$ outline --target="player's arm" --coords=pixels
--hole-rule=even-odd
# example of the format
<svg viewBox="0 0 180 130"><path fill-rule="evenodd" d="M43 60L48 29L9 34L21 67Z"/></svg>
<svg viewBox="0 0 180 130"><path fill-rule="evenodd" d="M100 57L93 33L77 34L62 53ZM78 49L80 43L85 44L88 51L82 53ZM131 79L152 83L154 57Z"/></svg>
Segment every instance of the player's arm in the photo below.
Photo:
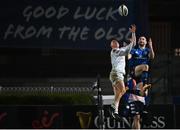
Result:
<svg viewBox="0 0 180 130"><path fill-rule="evenodd" d="M150 59L154 59L155 55L152 44L152 41L150 37L148 43L150 51L149 53L149 57Z"/></svg>
<svg viewBox="0 0 180 130"><path fill-rule="evenodd" d="M133 43L131 43L129 44L124 47L122 47L115 51L116 55L123 56L127 56L130 52L133 46Z"/></svg>
<svg viewBox="0 0 180 130"><path fill-rule="evenodd" d="M132 58L132 54L130 52L127 57L128 60Z"/></svg>
<svg viewBox="0 0 180 130"><path fill-rule="evenodd" d="M136 47L136 33L135 35L136 29L136 25L134 24L130 26L132 27L128 29L131 31L132 35L131 40L130 38L130 43L132 43L134 48L135 45ZM130 59L131 59L132 55L130 52L131 52L132 48L131 48L128 54L127 58Z"/></svg>
<svg viewBox="0 0 180 130"><path fill-rule="evenodd" d="M133 43L133 46L137 45L136 44L136 36L135 31L136 33L136 27L134 23L133 26L132 24L130 29L129 27L129 29L132 34L130 41Z"/></svg>
<svg viewBox="0 0 180 130"><path fill-rule="evenodd" d="M131 51L133 47L133 42L131 42L131 43L125 46L126 47L121 47L120 49L120 53L118 53L122 56L123 55L124 56L128 56L128 55Z"/></svg>
<svg viewBox="0 0 180 130"><path fill-rule="evenodd" d="M120 55L123 56L121 55L127 56L130 52L132 48L136 45L136 35L135 34L136 30L136 26L135 25L131 25L131 28L128 29L132 32L132 38L130 40L130 44L124 47L120 48L119 52L119 56Z"/></svg>

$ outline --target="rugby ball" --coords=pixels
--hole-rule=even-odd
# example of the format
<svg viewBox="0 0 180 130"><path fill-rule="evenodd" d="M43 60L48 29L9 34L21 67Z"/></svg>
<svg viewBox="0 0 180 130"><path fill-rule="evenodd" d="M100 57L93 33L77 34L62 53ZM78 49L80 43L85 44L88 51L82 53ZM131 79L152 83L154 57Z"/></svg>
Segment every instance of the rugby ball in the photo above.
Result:
<svg viewBox="0 0 180 130"><path fill-rule="evenodd" d="M127 16L128 14L128 9L126 5L123 4L119 6L118 10L120 15L123 16Z"/></svg>

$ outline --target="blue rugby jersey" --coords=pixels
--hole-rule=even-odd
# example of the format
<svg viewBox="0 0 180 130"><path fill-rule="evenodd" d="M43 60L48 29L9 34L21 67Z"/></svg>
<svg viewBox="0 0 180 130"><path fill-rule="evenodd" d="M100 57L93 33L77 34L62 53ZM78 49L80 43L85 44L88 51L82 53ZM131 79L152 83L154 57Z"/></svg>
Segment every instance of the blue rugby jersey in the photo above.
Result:
<svg viewBox="0 0 180 130"><path fill-rule="evenodd" d="M149 64L149 56L148 55L150 51L149 48L146 48L142 49L138 47L136 48L132 48L131 52L130 53L132 56L130 60L129 58L129 65L130 67L134 67L141 64Z"/></svg>

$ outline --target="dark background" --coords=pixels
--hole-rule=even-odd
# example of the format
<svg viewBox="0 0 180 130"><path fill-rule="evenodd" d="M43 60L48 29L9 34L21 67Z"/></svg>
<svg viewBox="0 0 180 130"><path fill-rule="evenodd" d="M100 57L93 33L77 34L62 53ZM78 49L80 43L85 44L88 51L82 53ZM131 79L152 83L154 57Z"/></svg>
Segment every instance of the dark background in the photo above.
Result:
<svg viewBox="0 0 180 130"><path fill-rule="evenodd" d="M62 0L57 3L39 1L35 3L31 1L27 2L23 0L17 3L11 0L7 0L2 3L0 13L1 18L0 27L1 31L0 48L0 70L1 74L0 77L5 78L41 78L52 77L50 78L59 77L95 77L99 73L103 77L108 77L111 68L109 55L110 51L109 43L112 38L105 38L105 36L101 39L95 38L94 34L99 28L103 28L108 33L109 28L113 28L111 35L115 34L119 37L118 29L124 28L126 30L122 32L124 36L120 40L127 40L126 35L127 35L129 26L134 22L138 28L137 31L137 35L144 34L148 34L149 23L148 18L148 0L138 0L140 1L132 0L126 1L94 0L88 1L85 3L80 0L70 1ZM81 6L81 12L78 14L82 14L82 11L90 7L91 7L91 11L95 6L98 10L104 8L108 10L110 8L117 9L123 2L129 7L129 14L125 17L121 17L118 12L113 15L117 20L113 20L110 16L107 20L98 20L94 18L87 20L83 18L73 19L73 12L77 11L77 7ZM84 40L77 38L74 40L67 38L66 33L63 35L62 39L58 39L58 33L57 28L65 26L70 27L74 26L82 28L87 25L90 30L88 39ZM49 8L50 7L56 8L56 13L62 5L68 8L69 12L67 16L66 15L61 19L56 18L58 13L49 19L43 15L40 17L36 17L42 15L34 15L41 13L37 13L36 9L42 7L45 11L44 15ZM50 27L54 28L49 39L41 33L41 37L32 37L23 39L22 35L24 36L31 25L38 31L42 23L46 28ZM32 13L29 20L23 15L28 6L30 8L25 15ZM10 33L5 40L4 37L11 24L12 26ZM22 31L16 35L16 29L19 25ZM108 11L100 15L102 18L106 16Z"/></svg>
<svg viewBox="0 0 180 130"><path fill-rule="evenodd" d="M108 78L111 67L109 54L111 50L88 50L48 48L28 48L0 47L0 87L19 87L19 86L23 87L33 85L33 87L44 86L51 86L49 79L54 79L53 83L58 82L57 86L59 86L62 81L65 85L73 87L74 83L69 81L80 77L80 84L76 84L76 86L83 86L85 83L84 78L96 78L97 74L100 74L102 79L106 79L105 83L101 85L104 95L104 90L106 90L108 94L112 94L112 90ZM153 88L150 95L151 97L151 102L155 104L180 104L180 86L179 88L180 80L180 45L179 41L180 27L180 0L149 0L149 9L148 7L149 15L148 17L149 21L149 27L150 37L152 37L155 54L156 55L151 67L151 79L153 84ZM10 118L5 118L1 124L2 127L7 128L27 128L27 126L31 127L31 118L26 118L26 116L32 116L32 119L38 119L42 116L37 114L45 108L24 108L20 109L20 107L16 108L11 107L9 108L1 106L1 112L9 112ZM162 105L160 106L151 106L153 111L153 112L165 117L166 127L164 128L172 128L172 126L180 127L178 123L178 118L180 107L179 105L169 105L171 106ZM71 124L67 124L61 119L59 119L57 125L64 124L71 128ZM55 107L54 112L62 111L62 109ZM71 111L69 106L68 109L64 109L66 114ZM11 123L15 120L14 127ZM50 112L53 111L52 108L49 108ZM66 115L64 121L68 120ZM3 127L2 124L7 121ZM69 80L63 81L64 78ZM88 81L88 85L91 86L91 85ZM4 15L8 15L5 12ZM15 118L19 116L19 119ZM156 122L152 125L156 125ZM80 106L81 109L84 108Z"/></svg>
<svg viewBox="0 0 180 130"><path fill-rule="evenodd" d="M91 113L92 115L91 121L89 127L91 129L97 129L98 125L97 121L98 115L97 106L92 105L90 106L81 105L77 106L63 106L55 105L57 106L52 106L46 105L48 106L20 106L22 107L14 106L1 106L1 110L5 115L1 120L0 125L1 129L41 129L80 129L80 123L79 118L77 115L78 112L85 113ZM175 129L180 128L179 124L174 121L179 121L179 105L153 105L149 107L152 112L152 122L149 123L149 126L145 125L142 125L142 128L146 129ZM105 105L104 108L105 116L104 121L105 119L105 128L108 129L129 129L128 125L125 123L121 121L122 122L116 122L109 117L108 110L109 105ZM45 117L45 112L47 112L46 116L48 121L47 121L50 125L45 127L41 122L43 117ZM53 120L49 121L55 113L58 113L58 117L57 115ZM89 116L85 115L83 119L85 120ZM173 109L176 109L176 114L175 112ZM129 122L131 121L127 119Z"/></svg>
<svg viewBox="0 0 180 130"><path fill-rule="evenodd" d="M108 78L111 67L110 61L109 50L82 50L72 49L38 48L16 48L0 47L0 77L3 78L53 78L63 78L92 77L96 77L97 74L100 74L102 78ZM179 19L180 15L179 0L149 0L149 9L148 7L149 14L148 18L149 22L150 35L152 38L155 51L156 55L155 59L152 64L152 80L156 83L160 83L164 88L165 86L166 91L165 95L171 94L174 95L180 95L179 82L180 75L179 64L179 49L180 47L179 42L179 38L180 30L179 32L180 23ZM159 82L163 77L163 85Z"/></svg>

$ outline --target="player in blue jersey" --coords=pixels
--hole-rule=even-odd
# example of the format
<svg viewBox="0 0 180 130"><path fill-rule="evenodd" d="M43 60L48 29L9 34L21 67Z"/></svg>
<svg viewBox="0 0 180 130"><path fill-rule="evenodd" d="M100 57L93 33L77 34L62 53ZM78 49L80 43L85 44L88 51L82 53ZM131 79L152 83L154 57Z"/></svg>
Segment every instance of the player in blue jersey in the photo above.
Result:
<svg viewBox="0 0 180 130"><path fill-rule="evenodd" d="M151 37L147 43L147 41L145 37L143 36L141 36L138 41L138 45L135 46L137 47L132 48L132 49L128 57L129 61L130 74L131 78L136 81L137 85L133 85L132 82L130 85L130 83L132 79L127 82L127 83L130 82L127 85L129 89L129 97L127 102L132 110L130 110L131 115L133 115L133 119L132 128L139 129L140 129L141 125L140 124L140 116L146 106L146 98L148 91L149 87L152 85L148 84L149 72L150 60L154 59L154 54ZM135 88L132 88L132 84L134 87ZM147 44L148 42L148 47L147 48Z"/></svg>
<svg viewBox="0 0 180 130"><path fill-rule="evenodd" d="M148 89L152 86L150 85L143 85L143 82L135 82L137 81L130 77L126 83L126 90L127 90L125 94L124 94L120 103L121 104L120 111L121 116L127 117L131 117L133 118L132 127L134 129L140 129L141 127L141 118L143 114L144 110L146 106L146 102L145 97L146 99Z"/></svg>
<svg viewBox="0 0 180 130"><path fill-rule="evenodd" d="M155 56L152 44L152 42L151 37L147 43L147 41L145 37L143 36L141 36L138 41L138 45L135 46L137 47L132 48L132 49L128 57L129 61L129 64L131 76L133 76L134 79L135 77L137 81L137 78L142 81L144 85L147 84L148 84L148 79L149 75L148 75L150 60L154 59L154 55ZM146 46L147 44L148 42L148 47Z"/></svg>

